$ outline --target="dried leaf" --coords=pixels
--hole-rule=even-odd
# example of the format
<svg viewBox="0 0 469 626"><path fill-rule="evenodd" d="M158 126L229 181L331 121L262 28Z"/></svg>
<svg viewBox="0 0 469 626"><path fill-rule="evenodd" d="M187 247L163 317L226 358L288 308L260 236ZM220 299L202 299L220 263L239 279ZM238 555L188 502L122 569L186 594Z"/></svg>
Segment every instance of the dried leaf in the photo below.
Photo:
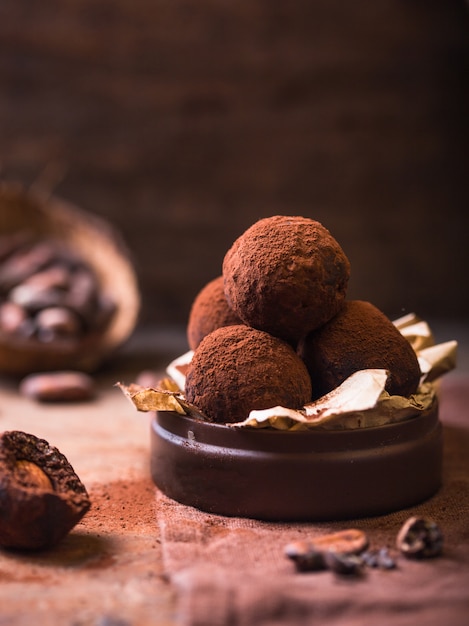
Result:
<svg viewBox="0 0 469 626"><path fill-rule="evenodd" d="M431 409L437 398L433 381L456 366L457 341L451 341L433 346L433 336L428 325L414 314L409 314L393 322L414 347L422 370L421 384L417 392L409 397L391 396L385 389L388 372L383 369L370 369L357 371L330 393L298 410L278 406L262 410L252 410L246 420L228 426L238 428L273 428L277 430L301 430L315 428L330 429L352 429L374 427L406 420ZM193 351L189 351L172 361L166 369L169 378L162 380L157 389L118 385L139 411L172 411L207 421L211 421L196 408L184 400L185 374L193 356Z"/></svg>
<svg viewBox="0 0 469 626"><path fill-rule="evenodd" d="M423 376L423 380L429 382L434 381L443 375L456 367L457 353L458 343L455 340L431 346L419 351L417 355Z"/></svg>
<svg viewBox="0 0 469 626"><path fill-rule="evenodd" d="M323 421L336 415L337 413L344 414L364 411L375 408L379 398L384 389L388 376L388 372L383 369L369 369L358 371L354 373L343 382L340 386L316 401L305 406L306 414L309 418L310 423Z"/></svg>
<svg viewBox="0 0 469 626"><path fill-rule="evenodd" d="M415 352L434 345L434 337L427 323L421 320L413 324L410 324L399 329L401 333L408 341L412 346Z"/></svg>
<svg viewBox="0 0 469 626"><path fill-rule="evenodd" d="M133 384L126 386L118 382L116 386L118 386L124 394L131 401L138 411L146 412L153 411L174 411L182 415L187 414L181 403L179 397L179 392L173 392L162 389L145 388L138 385Z"/></svg>
<svg viewBox="0 0 469 626"><path fill-rule="evenodd" d="M304 407L304 411L296 411L280 406L263 410L251 411L247 419L231 426L261 428L270 427L280 430L298 430L319 427L325 429L350 429L374 427L405 420L431 408L435 400L435 390L432 384L427 383L421 386L418 392L407 398L400 396L390 396L384 389L387 376L386 370L362 370L355 373L331 393Z"/></svg>

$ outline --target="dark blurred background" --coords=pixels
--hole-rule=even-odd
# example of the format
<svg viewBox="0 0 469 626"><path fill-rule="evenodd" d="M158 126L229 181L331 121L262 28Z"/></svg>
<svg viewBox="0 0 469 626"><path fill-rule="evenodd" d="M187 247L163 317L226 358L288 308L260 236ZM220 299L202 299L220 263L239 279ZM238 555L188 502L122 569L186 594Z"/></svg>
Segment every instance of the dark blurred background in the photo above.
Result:
<svg viewBox="0 0 469 626"><path fill-rule="evenodd" d="M353 265L349 297L370 300L392 318L414 311L428 318L453 320L460 324L469 319L468 260L468 100L469 5L463 0L366 0L358 3L329 0L283 2L276 0L44 0L40 2L2 0L0 7L0 178L31 184L42 176L49 178L56 194L111 221L123 234L133 257L142 292L141 325L184 326L193 297L208 280L220 274L223 255L234 239L258 218L280 213L309 216L322 222L340 242Z"/></svg>

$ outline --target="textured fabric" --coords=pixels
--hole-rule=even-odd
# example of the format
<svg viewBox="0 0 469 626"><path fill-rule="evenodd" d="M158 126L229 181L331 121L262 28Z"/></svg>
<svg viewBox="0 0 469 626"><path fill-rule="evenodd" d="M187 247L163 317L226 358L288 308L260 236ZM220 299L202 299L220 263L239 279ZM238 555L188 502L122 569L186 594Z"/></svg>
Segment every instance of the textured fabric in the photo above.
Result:
<svg viewBox="0 0 469 626"><path fill-rule="evenodd" d="M367 623L402 626L437 625L465 626L469 620L469 376L453 373L442 381L440 395L440 417L444 426L444 474L442 487L434 497L420 505L384 516L342 522L307 524L281 524L212 515L178 504L157 491L157 514L162 536L164 562L168 577L178 590L180 623L184 626L262 626L287 625L358 626ZM294 539L311 538L329 532L353 527L367 531L371 549L387 547L397 559L397 569L388 571L367 568L364 577L341 577L329 571L300 573L284 555L284 546ZM403 523L411 514L432 518L442 529L445 540L443 554L438 558L419 561L405 559L395 551L396 534Z"/></svg>

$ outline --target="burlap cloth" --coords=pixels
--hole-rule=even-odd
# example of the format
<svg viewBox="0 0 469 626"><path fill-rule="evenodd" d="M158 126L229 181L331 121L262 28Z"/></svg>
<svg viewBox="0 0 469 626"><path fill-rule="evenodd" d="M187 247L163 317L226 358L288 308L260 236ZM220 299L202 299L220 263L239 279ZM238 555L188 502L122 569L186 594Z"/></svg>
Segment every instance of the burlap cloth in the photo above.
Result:
<svg viewBox="0 0 469 626"><path fill-rule="evenodd" d="M184 626L272 626L282 624L292 626L319 624L328 626L373 624L380 625L467 626L469 618L469 375L454 372L442 380L440 396L440 417L444 426L444 473L442 489L430 500L409 509L378 517L331 523L281 524L212 515L178 504L157 491L157 516L161 531L165 569L178 594L178 622ZM397 568L393 570L368 569L363 577L343 577L329 571L300 573L284 555L284 546L294 539L314 537L327 532L352 527L363 529L368 535L371 548L388 547L397 560ZM435 520L444 532L444 552L439 558L416 561L399 556L395 548L396 535L403 522L411 515L421 515Z"/></svg>

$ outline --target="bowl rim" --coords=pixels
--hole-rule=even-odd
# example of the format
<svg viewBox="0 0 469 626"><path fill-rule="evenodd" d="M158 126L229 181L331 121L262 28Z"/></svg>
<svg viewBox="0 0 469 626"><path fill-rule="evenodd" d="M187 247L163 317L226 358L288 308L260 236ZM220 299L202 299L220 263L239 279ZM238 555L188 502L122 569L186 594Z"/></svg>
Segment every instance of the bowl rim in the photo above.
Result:
<svg viewBox="0 0 469 626"><path fill-rule="evenodd" d="M274 451L317 451L361 449L386 446L415 440L439 424L438 400L436 400L427 411L401 421L378 426L350 429L326 429L318 427L298 430L281 430L270 427L260 428L241 428L231 425L209 422L172 411L156 411L152 420L154 428L164 430L192 444L196 443L218 447L250 450L261 449L270 449Z"/></svg>

